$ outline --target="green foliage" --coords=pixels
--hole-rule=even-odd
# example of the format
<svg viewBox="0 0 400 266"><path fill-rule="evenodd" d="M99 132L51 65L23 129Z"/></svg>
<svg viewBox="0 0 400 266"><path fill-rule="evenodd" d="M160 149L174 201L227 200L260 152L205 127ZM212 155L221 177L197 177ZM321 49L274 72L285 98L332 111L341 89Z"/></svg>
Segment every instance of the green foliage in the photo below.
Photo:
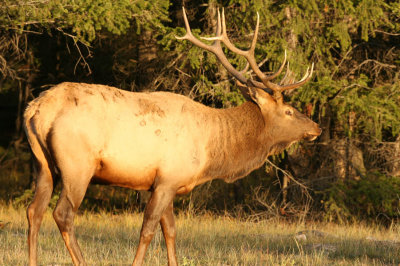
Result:
<svg viewBox="0 0 400 266"><path fill-rule="evenodd" d="M354 112L357 116L355 125L356 131L354 133L362 134L367 132L377 140L382 141L382 137L384 130L389 131L391 135L395 136L400 133L400 110L399 106L400 102L400 88L399 84L391 86L389 85L372 88L367 86L368 79L365 75L361 75L359 79L353 84L346 87L346 91L342 92L342 97L338 97L334 104L338 117L341 121L345 121L349 119L349 113ZM348 124L344 124L344 126L348 129Z"/></svg>
<svg viewBox="0 0 400 266"><path fill-rule="evenodd" d="M105 30L111 33L119 35L126 32L130 27L132 22L137 26L137 30L140 31L141 27L161 27L161 22L168 20L167 13L169 1L143 1L121 0L116 1L106 0L78 0L70 1L64 0L42 1L35 1L21 0L15 1L5 0L4 5L0 10L0 27L7 29L16 29L20 32L34 30L43 27L50 29L51 27L61 31L71 31L80 41L88 43L94 40L100 31Z"/></svg>
<svg viewBox="0 0 400 266"><path fill-rule="evenodd" d="M12 204L17 208L22 207L26 208L32 201L33 200L34 192L32 189L25 189L22 194L17 197L14 198ZM49 208L54 209L56 205L59 198L59 194L54 194L51 199L49 204Z"/></svg>
<svg viewBox="0 0 400 266"><path fill-rule="evenodd" d="M387 176L377 172L373 172L364 177L359 180L339 180L324 192L324 197L323 204L326 213L325 218L329 220L336 220L343 221L348 218L353 217L359 217L377 219L379 215L391 219L400 217L400 179Z"/></svg>
<svg viewBox="0 0 400 266"><path fill-rule="evenodd" d="M32 189L26 189L23 193L14 199L13 202L14 206L18 207L19 206L27 206L31 201L32 203L34 192Z"/></svg>
<svg viewBox="0 0 400 266"><path fill-rule="evenodd" d="M359 19L361 28L361 36L363 40L368 41L370 35L375 36L375 29L383 24L386 24L388 21L386 17L386 11L389 7L385 1L379 0L381 1L371 0L364 0L360 1L356 8L356 14Z"/></svg>

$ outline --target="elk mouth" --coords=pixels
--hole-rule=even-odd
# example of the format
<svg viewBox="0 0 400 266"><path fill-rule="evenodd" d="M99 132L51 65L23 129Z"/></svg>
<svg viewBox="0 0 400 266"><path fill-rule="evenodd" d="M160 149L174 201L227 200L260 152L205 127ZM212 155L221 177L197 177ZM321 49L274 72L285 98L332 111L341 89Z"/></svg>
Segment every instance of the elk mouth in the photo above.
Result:
<svg viewBox="0 0 400 266"><path fill-rule="evenodd" d="M304 139L308 141L314 141L319 135L320 137L320 135L322 131L319 127L318 129L318 132L307 133L305 134Z"/></svg>
<svg viewBox="0 0 400 266"><path fill-rule="evenodd" d="M304 138L305 140L310 141L314 141L319 135L320 134L316 135L310 134L306 134Z"/></svg>

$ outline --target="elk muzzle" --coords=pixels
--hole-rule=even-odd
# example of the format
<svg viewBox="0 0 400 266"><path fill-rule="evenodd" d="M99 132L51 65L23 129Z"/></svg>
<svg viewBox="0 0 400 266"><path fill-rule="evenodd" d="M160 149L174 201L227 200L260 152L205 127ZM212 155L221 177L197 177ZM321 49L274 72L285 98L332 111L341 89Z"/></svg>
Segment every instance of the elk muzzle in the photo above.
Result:
<svg viewBox="0 0 400 266"><path fill-rule="evenodd" d="M322 129L315 123L314 122L315 127L314 125L314 130L310 132L307 132L304 137L305 140L309 141L313 141L322 133Z"/></svg>

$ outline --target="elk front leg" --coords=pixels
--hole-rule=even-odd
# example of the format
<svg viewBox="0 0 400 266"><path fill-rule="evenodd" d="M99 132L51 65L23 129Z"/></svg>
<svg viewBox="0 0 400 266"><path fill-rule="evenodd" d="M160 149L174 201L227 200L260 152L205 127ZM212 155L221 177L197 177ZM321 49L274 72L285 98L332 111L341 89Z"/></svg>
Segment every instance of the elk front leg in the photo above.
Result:
<svg viewBox="0 0 400 266"><path fill-rule="evenodd" d="M66 246L71 256L74 265L86 265L85 261L76 239L74 231L74 218L87 190L93 171L89 167L87 170L85 166L78 167L79 163L69 163L70 167L60 167L61 175L63 179L63 187L58 201L53 213L53 216L60 231Z"/></svg>
<svg viewBox="0 0 400 266"><path fill-rule="evenodd" d="M174 217L173 210L173 203L171 200L171 202L165 211L162 217L161 218L160 222L164 237L166 243L168 256L168 265L171 266L175 266L177 265L176 254L175 243L176 233Z"/></svg>
<svg viewBox="0 0 400 266"><path fill-rule="evenodd" d="M144 218L142 227L140 235L140 239L133 265L137 266L142 265L146 251L154 235L155 230L163 215L166 210L171 204L174 197L177 191L169 187L163 186L158 186L154 190L146 207L144 214Z"/></svg>
<svg viewBox="0 0 400 266"><path fill-rule="evenodd" d="M69 252L72 259L74 265L86 265L85 261L76 239L74 231L74 227L73 223L75 215L80 204L84 196L86 190L86 186L82 189L78 188L73 192L78 191L78 193L71 193L67 192L65 186L62 191L56 207L53 213L54 218L60 231L66 246Z"/></svg>

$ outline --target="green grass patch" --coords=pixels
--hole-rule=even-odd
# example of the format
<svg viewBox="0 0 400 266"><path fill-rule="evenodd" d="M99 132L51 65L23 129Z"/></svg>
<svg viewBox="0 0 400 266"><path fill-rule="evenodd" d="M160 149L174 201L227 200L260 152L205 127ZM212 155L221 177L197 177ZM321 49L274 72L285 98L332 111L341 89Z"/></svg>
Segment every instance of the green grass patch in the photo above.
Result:
<svg viewBox="0 0 400 266"><path fill-rule="evenodd" d="M339 225L331 223L316 223L310 222L303 224L289 223L276 220L255 221L244 221L224 216L179 214L176 218L177 234L177 253L179 265L343 265L398 265L400 261L400 225L394 225L389 228L382 228L374 225L358 224ZM131 265L138 242L142 218L142 213L128 213L116 214L86 212L77 216L75 222L77 237L85 257L89 265ZM0 209L0 265L26 265L28 259L27 244L27 225L25 210L3 205ZM39 237L39 265L71 265L71 259L65 247L50 210L45 215ZM146 256L146 265L167 265L166 250L161 232L158 230L150 246Z"/></svg>

